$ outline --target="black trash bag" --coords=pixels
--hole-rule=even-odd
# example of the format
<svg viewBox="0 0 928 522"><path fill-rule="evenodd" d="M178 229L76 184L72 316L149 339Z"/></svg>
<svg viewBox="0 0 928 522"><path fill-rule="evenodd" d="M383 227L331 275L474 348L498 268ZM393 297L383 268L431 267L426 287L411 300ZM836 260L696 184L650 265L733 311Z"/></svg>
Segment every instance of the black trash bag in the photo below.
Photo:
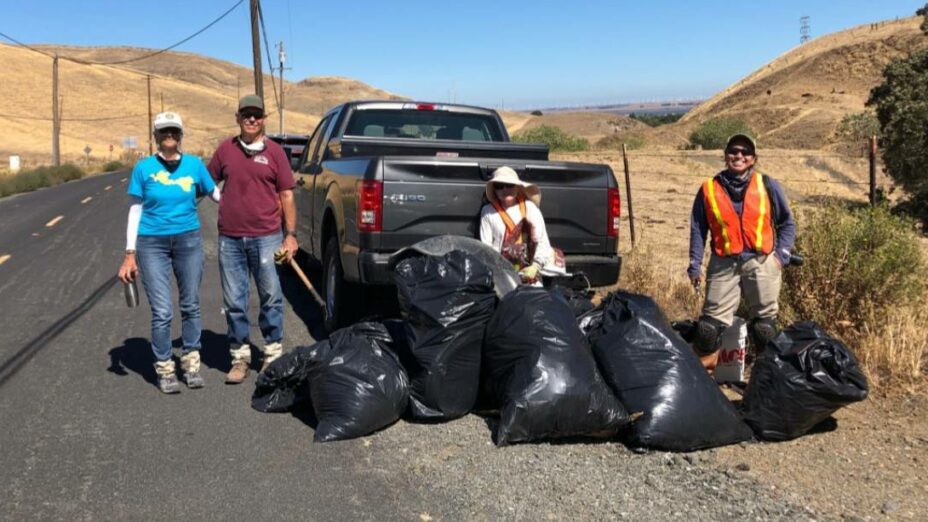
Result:
<svg viewBox="0 0 928 522"><path fill-rule="evenodd" d="M604 378L622 403L633 416L640 412L641 416L634 420L627 432L627 444L634 448L648 448L672 451L690 451L736 443L753 437L750 428L742 422L736 409L705 370L691 348L673 329L655 302L647 296L617 292L606 297L599 307L600 317L595 317L588 338Z"/></svg>
<svg viewBox="0 0 928 522"><path fill-rule="evenodd" d="M329 341L325 340L309 346L300 346L276 359L262 372L258 374L251 404L253 409L267 413L275 413L292 411L302 404L310 402L310 394L308 376L311 366L319 361L330 349Z"/></svg>
<svg viewBox="0 0 928 522"><path fill-rule="evenodd" d="M785 329L766 346L755 362L743 402L743 416L759 438L770 440L788 440L801 436L845 405L864 400L868 394L868 382L852 352L842 343L829 335L818 325L812 322L799 322Z"/></svg>
<svg viewBox="0 0 928 522"><path fill-rule="evenodd" d="M589 312L595 308L592 300L593 292L591 291L574 289L566 286L555 285L550 288L551 291L560 292L577 318Z"/></svg>
<svg viewBox="0 0 928 522"><path fill-rule="evenodd" d="M452 251L459 251L469 253L489 268L493 275L496 294L500 299L508 293L521 285L521 278L510 262L503 258L499 251L477 239L471 237L451 235L440 235L431 237L399 250L389 257L388 266L393 271L398 263L407 257L423 255L440 257Z"/></svg>
<svg viewBox="0 0 928 522"><path fill-rule="evenodd" d="M291 411L303 403L311 404L318 422L315 430L314 441L322 442L352 438L369 434L398 420L407 407L409 397L407 376L397 357L389 348L393 341L386 327L377 323L359 323L333 332L329 339L308 347L299 347L275 361L259 375L252 401L252 408L266 412Z"/></svg>
<svg viewBox="0 0 928 522"><path fill-rule="evenodd" d="M697 334L697 321L689 319L690 320L675 321L671 323L672 327L684 341L691 345L695 342Z"/></svg>
<svg viewBox="0 0 928 522"><path fill-rule="evenodd" d="M384 325L377 323L359 323L332 333L329 339L330 349L319 353L318 361L310 366L308 377L313 409L318 420L313 441L320 442L348 439L366 435L389 425L398 420L407 407L409 398L408 378L398 358L390 349L393 340Z"/></svg>
<svg viewBox="0 0 928 522"><path fill-rule="evenodd" d="M500 420L495 443L500 446L518 442L571 437L612 437L628 422L628 414L603 381L589 347L578 327L573 313L562 295L539 288L523 286L507 295L500 303L488 327L484 348L484 380L500 410Z"/></svg>
<svg viewBox="0 0 928 522"><path fill-rule="evenodd" d="M486 326L495 308L497 299L491 270L474 255L461 251L452 251L440 256L414 255L404 259L395 266L395 278L401 312L406 321L406 340L408 351L400 354L409 376L411 397L409 412L414 419L431 421L448 420L464 416L472 410L476 401L480 377L481 349Z"/></svg>

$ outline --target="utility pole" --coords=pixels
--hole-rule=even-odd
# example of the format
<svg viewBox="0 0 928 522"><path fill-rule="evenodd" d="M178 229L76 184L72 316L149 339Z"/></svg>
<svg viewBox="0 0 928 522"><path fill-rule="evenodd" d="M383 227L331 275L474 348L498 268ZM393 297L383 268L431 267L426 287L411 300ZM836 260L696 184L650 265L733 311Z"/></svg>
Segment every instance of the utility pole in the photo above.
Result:
<svg viewBox="0 0 928 522"><path fill-rule="evenodd" d="M163 95L163 91L161 91L160 93L159 91L160 101L160 112L164 112L164 106Z"/></svg>
<svg viewBox="0 0 928 522"><path fill-rule="evenodd" d="M153 136L152 127L152 117L151 94L151 74L146 75L147 84L148 100L148 131L149 153L151 156L153 153L153 144L152 140Z"/></svg>
<svg viewBox="0 0 928 522"><path fill-rule="evenodd" d="M255 94L263 100L263 82L261 60L261 47L259 37L259 16L258 12L259 8L259 0L250 0L251 25L254 69Z"/></svg>
<svg viewBox="0 0 928 522"><path fill-rule="evenodd" d="M280 94L279 105L280 133L284 135L284 83L283 74L285 69L288 70L292 68L285 68L284 65L286 58L283 41L280 41L278 45L279 49L278 58L279 56L280 84Z"/></svg>
<svg viewBox="0 0 928 522"><path fill-rule="evenodd" d="M56 53L53 58L52 98L52 127L52 162L55 167L60 166L60 144L59 140L60 132L60 121L58 95L58 56Z"/></svg>

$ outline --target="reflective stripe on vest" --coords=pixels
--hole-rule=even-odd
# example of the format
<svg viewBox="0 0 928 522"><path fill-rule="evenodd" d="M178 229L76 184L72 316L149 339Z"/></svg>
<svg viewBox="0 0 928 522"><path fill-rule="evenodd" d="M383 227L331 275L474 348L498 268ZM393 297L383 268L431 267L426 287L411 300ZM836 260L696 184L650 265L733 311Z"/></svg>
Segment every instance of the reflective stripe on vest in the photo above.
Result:
<svg viewBox="0 0 928 522"><path fill-rule="evenodd" d="M759 172L755 172L748 185L742 205L742 213L739 217L727 193L721 183L714 178L707 180L703 185L703 193L707 211L707 217L712 235L712 246L715 253L720 256L730 256L742 253L746 245L753 250L762 254L769 254L773 251L775 238L770 213L771 203L763 182L763 175Z"/></svg>
<svg viewBox="0 0 928 522"><path fill-rule="evenodd" d="M495 199L491 202L503 221L508 233L512 231L516 225L506 211ZM523 220L526 219L527 214L525 200L520 198L519 201L519 208Z"/></svg>

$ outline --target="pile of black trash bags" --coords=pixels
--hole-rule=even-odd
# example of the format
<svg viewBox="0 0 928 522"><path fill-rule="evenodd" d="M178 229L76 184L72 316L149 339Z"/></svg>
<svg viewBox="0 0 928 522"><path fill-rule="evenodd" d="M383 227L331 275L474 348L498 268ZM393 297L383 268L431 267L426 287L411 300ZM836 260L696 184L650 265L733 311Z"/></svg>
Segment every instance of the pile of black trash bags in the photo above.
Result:
<svg viewBox="0 0 928 522"><path fill-rule="evenodd" d="M365 436L404 418L422 422L445 422L476 411L494 418L496 445L545 440L619 438L633 449L689 451L736 443L753 437L781 441L805 434L842 406L866 398L868 385L850 350L812 323L799 323L783 331L758 357L740 412L705 371L690 346L677 333L651 298L619 291L609 295L595 309L585 293L558 286L549 289L511 284L518 277L505 262L497 263L494 252L479 242L456 237L444 250L409 250L395 262L394 270L403 320L359 323L333 333L329 339L285 354L259 375L251 406L262 412L294 412L307 407L315 417L315 441L329 441Z"/></svg>

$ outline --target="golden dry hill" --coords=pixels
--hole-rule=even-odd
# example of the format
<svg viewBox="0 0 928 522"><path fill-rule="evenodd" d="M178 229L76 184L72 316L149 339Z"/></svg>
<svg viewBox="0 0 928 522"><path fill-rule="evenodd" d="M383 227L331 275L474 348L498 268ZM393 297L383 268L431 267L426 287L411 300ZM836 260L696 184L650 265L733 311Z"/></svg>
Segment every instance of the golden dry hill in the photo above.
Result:
<svg viewBox="0 0 928 522"><path fill-rule="evenodd" d="M827 146L832 139L837 125L846 114L863 111L871 89L881 82L883 68L892 60L928 45L928 38L920 30L921 16L864 25L819 37L789 51L714 96L689 112L675 125L681 135L687 134L699 123L716 116L730 116L744 119L757 133L762 146L801 149L817 149Z"/></svg>
<svg viewBox="0 0 928 522"><path fill-rule="evenodd" d="M92 148L91 157L98 160L110 157L109 146L114 145L113 159L121 155L124 137L136 137L139 151L148 152L148 94L145 74L151 74L152 111L171 110L181 113L187 129L184 146L187 151L208 153L219 140L235 132L234 114L237 95L252 92L253 78L251 69L223 61L185 52L167 52L139 61L117 66L85 65L68 60L59 60L59 89L62 119L60 144L64 161L83 158L83 148ZM5 164L9 154L20 154L27 165L50 162L51 136L51 59L20 47L0 44L0 61L4 66L0 104L0 121L10 132L0 145L0 160ZM310 133L325 110L339 103L355 99L403 99L355 80L331 77L314 77L298 82L284 82L285 100L285 129L289 132ZM41 50L84 61L110 61L130 59L152 51L146 49L115 47L88 48L39 46ZM270 76L265 75L264 91L269 111L268 132L278 132L279 124Z"/></svg>

